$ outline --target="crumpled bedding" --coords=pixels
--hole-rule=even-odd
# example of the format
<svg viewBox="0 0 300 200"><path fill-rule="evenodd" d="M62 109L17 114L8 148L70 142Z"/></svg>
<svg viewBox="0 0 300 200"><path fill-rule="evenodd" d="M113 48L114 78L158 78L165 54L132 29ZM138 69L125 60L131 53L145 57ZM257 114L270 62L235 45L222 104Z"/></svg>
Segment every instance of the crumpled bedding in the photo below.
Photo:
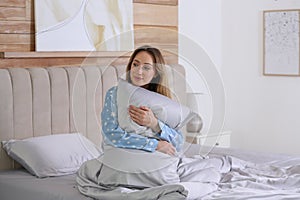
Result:
<svg viewBox="0 0 300 200"><path fill-rule="evenodd" d="M290 159L283 161L290 163L290 165L282 166L283 162L281 161L269 163L262 163L258 164L238 159L234 157L230 157L231 161L231 170L223 174L219 184L218 185L218 190L205 196L206 197L200 198L205 200L212 199L220 199L224 200L241 199L251 199L278 200L282 199L287 200L300 200L300 159Z"/></svg>
<svg viewBox="0 0 300 200"><path fill-rule="evenodd" d="M117 199L130 200L164 200L177 200L186 199L187 195L187 190L185 190L184 186L177 184L173 184L141 189L142 188L135 188L130 186L122 185L115 185L101 184L101 180L98 179L100 173L103 166L103 164L96 159L88 161L82 166L78 172L77 180L79 191L85 195L96 199L100 199L113 200Z"/></svg>
<svg viewBox="0 0 300 200"><path fill-rule="evenodd" d="M179 183L174 183L149 187L139 187L130 185L106 184L102 184L99 178L104 166L98 158L87 162L80 168L77 178L78 187L81 193L96 199L128 199L132 200L139 199L147 200L156 199L214 199L265 199L269 200L288 199L300 199L300 158L287 158L283 160L256 163L252 161L247 161L234 156L234 155L212 154L205 158L195 155L181 156L178 165L177 172L180 178Z"/></svg>

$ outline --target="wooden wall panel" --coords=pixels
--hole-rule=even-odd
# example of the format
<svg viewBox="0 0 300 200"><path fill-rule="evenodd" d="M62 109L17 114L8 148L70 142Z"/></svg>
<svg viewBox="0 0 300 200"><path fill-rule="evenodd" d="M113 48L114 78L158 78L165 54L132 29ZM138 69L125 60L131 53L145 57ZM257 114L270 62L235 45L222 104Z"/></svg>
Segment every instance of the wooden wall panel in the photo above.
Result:
<svg viewBox="0 0 300 200"><path fill-rule="evenodd" d="M35 50L35 46L34 48L33 44L0 44L0 49L5 49L5 52L24 52L33 51ZM0 67L1 69L1 65Z"/></svg>
<svg viewBox="0 0 300 200"><path fill-rule="evenodd" d="M126 65L129 59L129 57L121 57L114 59L100 57L102 58L26 58L22 59L18 58L8 59L0 59L0 68L13 68L24 67L28 68L39 67L53 66L57 67L74 66L97 65L101 66L114 65L112 66L121 65ZM165 61L169 64L175 64L179 61L177 61L177 57L172 55L166 55L165 57L164 55Z"/></svg>
<svg viewBox="0 0 300 200"><path fill-rule="evenodd" d="M146 42L150 41L152 43L156 43L173 45L177 45L178 37L178 33L177 28L173 27L159 27L139 26L135 26L135 32L134 30L135 40L135 44L143 43Z"/></svg>
<svg viewBox="0 0 300 200"><path fill-rule="evenodd" d="M33 40L34 42L34 35L32 34L0 34L0 44L28 44L32 43Z"/></svg>
<svg viewBox="0 0 300 200"><path fill-rule="evenodd" d="M135 47L145 44L150 44L167 50L178 51L178 0L133 0L134 29L135 29L134 35ZM34 0L0 0L0 52L30 52L35 51L34 22ZM19 56L18 58L10 59L4 58L0 59L0 68L5 67L19 66L30 67L30 65L35 66L69 65L80 64L84 58L61 58L57 59L55 56L52 58L38 58L46 61L39 61L38 59L25 57L23 58ZM166 55L169 62L177 62L177 57L173 55ZM128 56L126 58L118 59L117 63L127 62ZM103 56L100 58L105 60Z"/></svg>
<svg viewBox="0 0 300 200"><path fill-rule="evenodd" d="M31 34L29 33L33 34L34 32L34 23L30 21L17 21L11 20L9 21L0 21L0 33L5 34Z"/></svg>
<svg viewBox="0 0 300 200"><path fill-rule="evenodd" d="M162 26L177 26L178 24L178 17L174 17L174 16L178 16L178 11L177 6L160 5L135 3L134 6L134 24L137 25L141 25Z"/></svg>
<svg viewBox="0 0 300 200"><path fill-rule="evenodd" d="M26 20L26 9L24 8L8 7L0 7L0 20Z"/></svg>
<svg viewBox="0 0 300 200"><path fill-rule="evenodd" d="M178 0L133 0L133 3L138 3L153 4L166 5L170 5L177 6L178 4Z"/></svg>
<svg viewBox="0 0 300 200"><path fill-rule="evenodd" d="M3 7L25 7L26 5L26 0L1 0L0 2L0 6Z"/></svg>

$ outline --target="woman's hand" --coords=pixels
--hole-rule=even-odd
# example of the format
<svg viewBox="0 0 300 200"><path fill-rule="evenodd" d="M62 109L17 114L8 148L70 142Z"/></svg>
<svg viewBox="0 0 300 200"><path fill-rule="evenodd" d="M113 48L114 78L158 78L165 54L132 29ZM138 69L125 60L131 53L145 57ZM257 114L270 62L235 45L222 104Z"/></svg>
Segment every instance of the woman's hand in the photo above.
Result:
<svg viewBox="0 0 300 200"><path fill-rule="evenodd" d="M142 126L145 126L151 128L154 132L158 132L160 131L160 127L159 127L157 118L154 115L151 109L145 106L135 107L137 106L130 105L128 110L130 116L133 121Z"/></svg>
<svg viewBox="0 0 300 200"><path fill-rule="evenodd" d="M150 108L144 106L138 107L131 105L130 105L128 111L129 109L129 114L132 120L138 124L144 126L151 128L154 132L158 132L161 131L159 125L158 126L158 121L157 119ZM176 151L175 147L170 143L166 141L160 140L158 143L156 150L169 155L175 155Z"/></svg>
<svg viewBox="0 0 300 200"><path fill-rule="evenodd" d="M158 141L158 144L156 150L169 155L175 155L176 151L175 147L173 145L166 141Z"/></svg>

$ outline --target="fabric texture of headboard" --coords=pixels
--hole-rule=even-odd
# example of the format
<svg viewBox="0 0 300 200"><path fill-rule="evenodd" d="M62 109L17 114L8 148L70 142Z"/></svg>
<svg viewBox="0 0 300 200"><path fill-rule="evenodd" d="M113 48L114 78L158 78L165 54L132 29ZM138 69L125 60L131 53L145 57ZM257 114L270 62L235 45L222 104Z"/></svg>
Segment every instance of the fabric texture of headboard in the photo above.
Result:
<svg viewBox="0 0 300 200"><path fill-rule="evenodd" d="M0 141L12 139L22 139L32 137L55 134L80 132L97 145L100 145L102 141L101 130L101 121L100 116L106 92L111 87L117 85L118 77L124 77L125 70L125 66L110 66L106 67L96 66L76 66L72 67L25 68L16 68L0 69ZM172 65L168 70L168 75L172 93L176 95L176 99L185 105L185 97L186 85L184 80L185 74L184 68L180 65ZM0 169L10 169L17 168L20 166L9 158L1 146L0 151Z"/></svg>

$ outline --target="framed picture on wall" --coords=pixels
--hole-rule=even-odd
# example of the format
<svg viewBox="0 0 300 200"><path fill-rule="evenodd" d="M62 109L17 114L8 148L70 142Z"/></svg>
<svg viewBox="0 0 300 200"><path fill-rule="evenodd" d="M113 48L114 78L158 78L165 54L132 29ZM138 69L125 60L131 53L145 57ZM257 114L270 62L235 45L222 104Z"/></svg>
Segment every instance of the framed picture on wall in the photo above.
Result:
<svg viewBox="0 0 300 200"><path fill-rule="evenodd" d="M299 28L299 24L300 10L268 10L263 12L263 37L264 35L263 46L264 55L263 62L263 75L292 76L300 76L300 72L299 39L300 35Z"/></svg>
<svg viewBox="0 0 300 200"><path fill-rule="evenodd" d="M35 18L35 27L36 51L131 51L134 47L133 24L133 4L132 0L74 0L70 1L58 0L34 0Z"/></svg>

